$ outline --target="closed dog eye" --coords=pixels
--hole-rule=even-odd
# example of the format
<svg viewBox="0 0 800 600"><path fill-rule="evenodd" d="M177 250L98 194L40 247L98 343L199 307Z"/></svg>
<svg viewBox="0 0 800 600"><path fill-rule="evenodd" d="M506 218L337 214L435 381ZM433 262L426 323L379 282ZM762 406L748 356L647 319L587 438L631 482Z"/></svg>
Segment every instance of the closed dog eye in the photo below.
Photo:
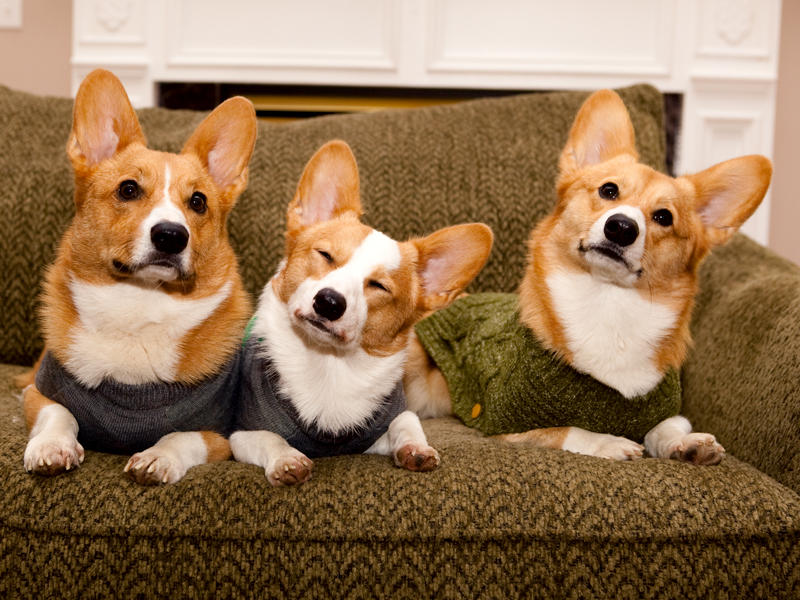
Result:
<svg viewBox="0 0 800 600"><path fill-rule="evenodd" d="M379 281L372 279L368 281L368 287L379 290L389 293L391 293L389 289Z"/></svg>
<svg viewBox="0 0 800 600"><path fill-rule="evenodd" d="M335 263L332 257L329 253L325 251L320 249L316 249L316 253L317 252L323 257L331 264Z"/></svg>

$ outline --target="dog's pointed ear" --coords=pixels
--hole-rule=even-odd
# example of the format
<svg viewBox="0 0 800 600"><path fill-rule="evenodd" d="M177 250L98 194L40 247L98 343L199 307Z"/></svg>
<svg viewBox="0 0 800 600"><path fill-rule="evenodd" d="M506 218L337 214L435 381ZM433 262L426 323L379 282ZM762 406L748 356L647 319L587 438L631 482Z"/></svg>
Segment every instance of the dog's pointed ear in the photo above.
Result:
<svg viewBox="0 0 800 600"><path fill-rule="evenodd" d="M235 199L246 187L248 178L248 165L254 148L257 135L257 123L255 111L251 102L243 97L233 97L220 104L198 127L181 150L185 154L193 154L199 157L218 189L227 197Z"/></svg>
<svg viewBox="0 0 800 600"><path fill-rule="evenodd" d="M439 230L426 237L411 240L418 250L417 269L423 292L420 298L418 307L424 316L448 305L458 297L484 266L492 247L493 235L489 227L480 223L458 225Z"/></svg>
<svg viewBox="0 0 800 600"><path fill-rule="evenodd" d="M67 148L67 153L77 173L92 169L97 165L133 143L146 144L137 116L119 79L106 69L96 69L89 74L80 85L74 104L72 129Z"/></svg>
<svg viewBox="0 0 800 600"><path fill-rule="evenodd" d="M575 119L569 134L567 143L561 155L559 165L562 174L568 173L601 163L621 154L629 154L638 160L633 127L627 109L619 96L611 90L596 91L584 102Z"/></svg>
<svg viewBox="0 0 800 600"><path fill-rule="evenodd" d="M712 245L716 246L726 243L755 211L765 196L771 180L772 164L767 158L759 155L750 155L722 162L703 171L686 177L694 186L696 196L696 209L705 227Z"/></svg>
<svg viewBox="0 0 800 600"><path fill-rule="evenodd" d="M307 164L303 172L294 197L288 208L287 215L287 228L290 233L301 230L317 223L337 218L347 218L358 219L362 213L359 186L359 174L355 158L349 146L343 141L336 140L327 143L317 151Z"/></svg>

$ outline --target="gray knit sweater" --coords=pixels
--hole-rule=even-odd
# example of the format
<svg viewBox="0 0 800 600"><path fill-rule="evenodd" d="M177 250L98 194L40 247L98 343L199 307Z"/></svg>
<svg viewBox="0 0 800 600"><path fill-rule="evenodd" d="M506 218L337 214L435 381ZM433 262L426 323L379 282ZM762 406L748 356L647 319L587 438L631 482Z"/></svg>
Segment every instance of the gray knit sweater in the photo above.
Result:
<svg viewBox="0 0 800 600"><path fill-rule="evenodd" d="M311 458L363 453L385 433L393 420L406 409L406 401L401 380L367 420L354 429L333 433L320 430L313 424L304 423L291 400L280 392L280 377L265 351L263 340L248 335L243 344L241 388L235 430L264 430L276 433L282 437L292 446ZM252 329L253 320L247 330Z"/></svg>
<svg viewBox="0 0 800 600"><path fill-rule="evenodd" d="M238 386L240 353L236 354L220 373L197 385L190 386L173 383L155 383L132 385L106 380L94 389L82 384L73 376L48 352L45 356L36 376L36 386L43 395L67 408L76 419L79 425L78 440L87 449L111 453L130 454L141 451L153 445L166 434L179 431L214 431L228 436L232 429Z"/></svg>

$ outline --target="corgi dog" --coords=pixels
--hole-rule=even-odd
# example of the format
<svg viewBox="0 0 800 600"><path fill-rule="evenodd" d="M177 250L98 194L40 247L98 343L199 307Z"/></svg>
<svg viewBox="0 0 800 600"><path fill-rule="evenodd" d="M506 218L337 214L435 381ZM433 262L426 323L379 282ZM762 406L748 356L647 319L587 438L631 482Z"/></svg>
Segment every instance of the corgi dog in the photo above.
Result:
<svg viewBox="0 0 800 600"><path fill-rule="evenodd" d="M231 457L227 438L234 413L232 392L238 379L238 347L251 307L227 236L226 219L247 182L249 162L257 134L255 110L243 97L225 101L200 124L178 155L150 150L121 82L111 73L98 68L85 78L75 98L73 124L67 148L75 179L75 215L58 248L57 257L46 274L41 315L46 351L36 370L34 382L23 391L24 413L30 436L23 458L26 471L42 475L56 475L77 468L84 459L84 448L133 455L123 470L139 484L176 483L192 466Z"/></svg>
<svg viewBox="0 0 800 600"><path fill-rule="evenodd" d="M639 162L630 118L620 97L608 89L591 94L578 113L559 161L560 174L557 183L557 206L531 233L525 274L516 299L516 323L560 362L618 392L612 412L655 390L670 370L675 380L690 343L689 323L698 287L698 270L702 260L715 247L728 241L759 205L768 189L772 168L767 158L753 155L726 161L693 175L672 178ZM500 439L619 460L640 458L646 448L648 455L706 465L720 463L725 451L712 434L694 433L688 420L679 415L680 393L674 414L643 427L643 445L623 436L577 428L574 422L550 421L550 425L495 433ZM442 373L430 351L413 339L405 379L409 407L425 418L449 414L457 398L449 395L454 374ZM473 414L461 419L477 418L482 408L503 398L484 398L484 407L475 405Z"/></svg>
<svg viewBox="0 0 800 600"><path fill-rule="evenodd" d="M392 456L395 465L414 471L433 471L441 462L437 451L429 446L417 416L406 409L401 375L414 322L454 300L482 268L491 248L492 231L483 224L467 224L440 230L424 238L399 243L359 221L361 210L358 167L348 144L334 140L323 146L308 162L287 212L286 250L277 272L265 287L244 344L243 374L236 428L230 439L234 459L262 467L273 486L300 485L312 477L313 457L368 453Z"/></svg>

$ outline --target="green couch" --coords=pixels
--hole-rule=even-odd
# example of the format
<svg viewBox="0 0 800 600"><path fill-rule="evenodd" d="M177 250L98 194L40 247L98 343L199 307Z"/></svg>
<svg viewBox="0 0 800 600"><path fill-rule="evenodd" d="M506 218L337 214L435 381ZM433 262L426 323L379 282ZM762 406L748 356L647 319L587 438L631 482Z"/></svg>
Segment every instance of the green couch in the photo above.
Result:
<svg viewBox="0 0 800 600"><path fill-rule="evenodd" d="M42 98L0 88L0 495L0 598L429 598L763 598L800 597L800 270L740 234L706 261L692 329L696 345L682 373L685 413L699 430L713 432L730 453L718 467L699 468L656 458L624 463L493 441L449 418L424 422L429 441L443 457L440 469L423 475L394 468L387 457L362 455L316 460L313 480L297 489L271 487L258 467L228 461L196 467L179 484L154 488L135 485L121 471L128 457L89 452L79 470L51 479L26 474L21 463L27 439L19 394L9 379L33 362L41 348L36 316L40 279L73 212L71 173L64 150L71 123L71 100ZM556 93L473 101L446 107L320 118L284 125L260 123L249 186L230 217L230 233L249 292L255 297L276 268L283 246L284 213L306 160L327 140L340 137L350 144L360 165L367 222L398 239L419 235L449 224L483 220L495 230L496 246L471 291L514 291L522 275L528 232L553 204L557 157L585 93ZM635 126L643 160L659 169L665 160L661 95L651 87L621 89ZM139 112L152 147L176 152L203 116L197 112L150 109Z"/></svg>

